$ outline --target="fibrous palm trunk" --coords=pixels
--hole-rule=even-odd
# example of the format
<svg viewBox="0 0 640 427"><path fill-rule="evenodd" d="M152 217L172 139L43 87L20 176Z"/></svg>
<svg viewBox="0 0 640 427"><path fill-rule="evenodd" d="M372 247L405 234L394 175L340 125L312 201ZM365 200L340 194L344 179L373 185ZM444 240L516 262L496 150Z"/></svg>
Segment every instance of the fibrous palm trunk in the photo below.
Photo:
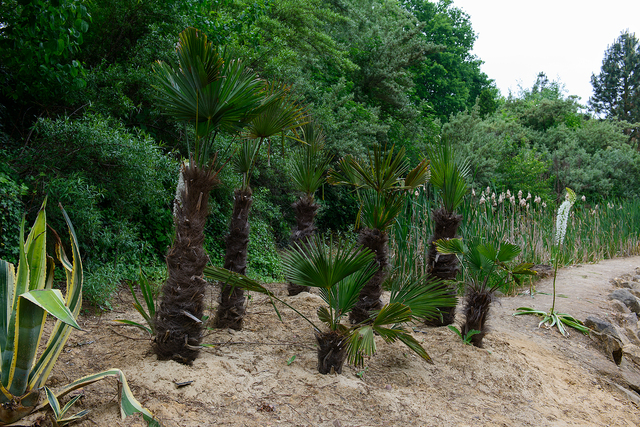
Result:
<svg viewBox="0 0 640 427"><path fill-rule="evenodd" d="M371 311L382 309L382 302L380 298L382 294L382 284L387 274L388 258L388 234L382 231L365 227L360 232L358 239L358 243L364 247L370 249L375 255L375 261L378 265L378 269L375 274L363 288L360 293L358 301L350 313L350 319L351 323L359 323L365 321L370 317Z"/></svg>
<svg viewBox="0 0 640 427"><path fill-rule="evenodd" d="M253 200L251 188L247 187L243 189L235 189L234 194L234 200L233 211L228 234L226 238L226 252L224 264L224 268L240 274L246 275L247 257L250 227L248 218ZM232 288L228 284L223 284L214 323L216 328L230 328L236 330L241 330L246 312L244 290L240 288Z"/></svg>
<svg viewBox="0 0 640 427"><path fill-rule="evenodd" d="M448 255L438 254L434 242L440 239L451 239L456 237L458 229L462 220L462 216L453 212L449 212L444 208L439 208L433 212L432 217L434 224L434 232L429 242L428 258L431 277L443 280L455 280L459 269L459 264L456 255ZM436 318L426 323L433 326L441 326L453 324L455 317L455 306L451 307L439 307L442 318ZM454 296L457 294L456 289L449 289L449 293ZM441 285L446 288L446 284Z"/></svg>
<svg viewBox="0 0 640 427"><path fill-rule="evenodd" d="M462 326L461 331L463 336L466 336L471 330L481 331L471 337L471 342L475 347L483 348L482 340L486 334L486 323L490 309L490 305L493 299L493 293L485 289L478 290L470 287L465 299L465 306L463 312L465 316L465 322Z"/></svg>
<svg viewBox="0 0 640 427"><path fill-rule="evenodd" d="M347 356L346 343L347 338L341 334L335 331L323 332L325 333L316 332L315 334L318 345L318 369L319 373L324 374L334 373L341 374L344 362Z"/></svg>
<svg viewBox="0 0 640 427"><path fill-rule="evenodd" d="M203 270L209 260L203 246L204 242L203 232L208 214L208 201L210 192L219 182L212 170L205 170L196 166L192 164L184 167L181 172L184 186L178 188L176 204L174 210L175 238L166 258L168 273L168 278L162 289L163 298L155 319L156 336L154 349L159 359L171 359L190 365L198 355L201 338L206 282L203 278Z"/></svg>
<svg viewBox="0 0 640 427"><path fill-rule="evenodd" d="M308 243L310 237L315 233L316 229L314 221L319 206L311 195L305 194L298 199L292 206L296 213L296 228L292 231L291 240L292 245L296 244L304 249ZM288 285L288 296L297 295L302 292L309 292L310 287L306 286L302 286L289 282Z"/></svg>

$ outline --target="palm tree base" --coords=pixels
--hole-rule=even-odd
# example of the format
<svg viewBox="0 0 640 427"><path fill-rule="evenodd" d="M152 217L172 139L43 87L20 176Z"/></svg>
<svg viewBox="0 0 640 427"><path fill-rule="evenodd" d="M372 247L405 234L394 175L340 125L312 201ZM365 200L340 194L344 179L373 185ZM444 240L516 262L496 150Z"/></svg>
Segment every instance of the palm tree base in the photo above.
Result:
<svg viewBox="0 0 640 427"><path fill-rule="evenodd" d="M315 334L318 345L318 373L325 374L333 373L342 374L342 368L347 356L346 337L335 331L332 331L323 333L317 332Z"/></svg>
<svg viewBox="0 0 640 427"><path fill-rule="evenodd" d="M475 347L483 348L483 339L487 332L486 323L489 313L490 305L493 300L493 293L488 290L482 290L470 289L465 298L465 306L463 312L465 316L465 323L462 325L461 332L465 337L471 330L481 331L471 337L471 342Z"/></svg>
<svg viewBox="0 0 640 427"><path fill-rule="evenodd" d="M222 290L220 304L216 312L216 316L214 320L214 328L225 329L241 330L243 326L243 322L246 312L244 290L236 287L231 293L230 291L230 287L225 285Z"/></svg>
<svg viewBox="0 0 640 427"><path fill-rule="evenodd" d="M358 239L358 243L364 247L370 249L375 255L375 261L378 265L378 270L366 285L361 290L358 301L351 312L349 318L351 323L355 324L367 321L370 317L372 311L380 310L383 305L381 300L382 290L382 284L387 276L388 256L388 234L381 230L364 227L360 231Z"/></svg>

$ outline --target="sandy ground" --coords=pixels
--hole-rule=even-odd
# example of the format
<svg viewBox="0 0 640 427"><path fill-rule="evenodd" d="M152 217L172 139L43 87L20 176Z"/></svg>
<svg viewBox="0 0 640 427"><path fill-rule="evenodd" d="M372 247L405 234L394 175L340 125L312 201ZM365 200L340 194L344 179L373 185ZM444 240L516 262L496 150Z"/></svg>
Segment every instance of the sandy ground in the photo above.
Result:
<svg viewBox="0 0 640 427"><path fill-rule="evenodd" d="M640 410L615 385L626 366L618 366L599 350L592 339L575 332L565 339L557 331L538 328L538 318L531 316L512 317L516 307L529 306L549 310L551 296L541 294L499 298L492 306L491 331L485 339L485 350L465 345L447 327L433 328L415 325L414 335L428 351L436 365L426 364L399 343L389 345L379 342L379 353L367 363L365 370L345 366L342 376L317 374L315 343L310 326L292 312L283 309L284 323L280 322L265 298L254 295L249 307L245 330L238 332L223 330L211 331L204 342L216 344L216 348L204 350L191 367L171 361L157 361L143 332L133 328L118 326L111 321L116 318L140 319L132 307L128 290L123 289L118 296L115 309L100 316L82 315L80 324L85 331L73 333L50 379L50 386L57 387L83 375L114 367L124 370L136 397L167 426L425 426L640 426ZM560 270L558 280L558 308L583 320L589 315L610 316L612 311L607 297L613 289L610 279L635 270L640 264L640 257L616 259ZM88 386L79 407L93 410L78 426L140 426L145 424L136 416L121 420L115 401L116 381ZM318 296L305 293L287 300L312 317L321 301ZM551 292L551 278L536 283L537 292ZM174 382L194 381L189 385L178 388Z"/></svg>

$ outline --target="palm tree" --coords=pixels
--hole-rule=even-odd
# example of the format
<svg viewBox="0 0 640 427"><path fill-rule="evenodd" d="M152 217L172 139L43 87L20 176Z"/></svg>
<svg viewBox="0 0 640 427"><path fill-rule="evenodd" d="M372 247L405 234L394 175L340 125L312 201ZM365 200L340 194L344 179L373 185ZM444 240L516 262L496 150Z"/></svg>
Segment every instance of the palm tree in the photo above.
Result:
<svg viewBox="0 0 640 427"><path fill-rule="evenodd" d="M331 158L323 154L324 146L324 135L318 125L314 123L309 123L302 127L302 139L305 144L297 149L293 156L291 177L297 190L303 193L293 205L296 216L296 227L292 230L291 243L302 247L307 245L310 237L314 234L316 229L314 221L319 206L315 201L314 194L325 181L325 173ZM302 287L292 282L288 282L288 295L291 296L310 291L310 287Z"/></svg>
<svg viewBox="0 0 640 427"><path fill-rule="evenodd" d="M163 298L155 319L156 335L154 349L160 359L173 359L189 365L197 357L201 338L205 288L206 284L202 272L209 259L203 248L204 236L203 232L208 213L208 201L210 192L219 182L218 175L222 167L213 146L219 133L237 133L243 129L264 109L271 105L281 94L277 93L267 93L265 82L261 80L239 60L221 56L218 50L203 33L193 28L188 28L180 34L177 49L177 63L157 63L154 68L157 78L158 103L165 113L180 121L195 125L195 141L190 150L189 162L182 163L174 210L175 234L173 243L167 255L168 278L162 289Z"/></svg>
<svg viewBox="0 0 640 427"><path fill-rule="evenodd" d="M430 182L438 191L441 202L441 206L432 212L432 218L434 226L433 234L429 240L428 263L429 272L432 277L446 281L455 281L459 269L458 260L454 254L438 254L436 249L435 242L441 239L451 239L457 237L457 232L463 218L455 212L462 202L468 190L466 179L469 173L469 162L456 160L452 146L448 143L445 143L427 150L427 155L431 162L431 173ZM441 311L442 315L427 323L434 326L442 326L452 324L454 320L456 306L451 307L442 307ZM450 289L451 294L455 296L457 293L455 289ZM444 282L442 286L447 286Z"/></svg>
<svg viewBox="0 0 640 427"><path fill-rule="evenodd" d="M481 348L483 339L486 334L486 322L489 315L490 305L494 298L494 292L504 283L514 280L519 283L519 275L535 275L536 273L530 270L534 263L522 263L515 266L508 265L520 254L521 250L516 244L502 243L496 247L491 244L481 244L468 248L461 239L443 239L435 242L435 246L440 254L456 256L461 256L465 274L466 295L463 310L465 321L459 332L463 338L469 337L473 345Z"/></svg>
<svg viewBox="0 0 640 427"><path fill-rule="evenodd" d="M318 288L322 299L327 304L318 309L317 314L324 327L319 327L303 314L258 283L246 277L221 268L209 267L205 269L206 277L267 295L274 301L278 301L296 312L312 326L318 345L318 371L323 374L341 373L345 360L357 366L362 366L365 356L371 356L376 352L375 335L380 335L387 343L399 340L429 363L433 363L425 350L402 325L419 316L430 317L438 314L437 306L452 301L434 287L421 284L393 287L389 304L385 305L368 319L370 324L363 323L347 326L340 322L356 305L361 290L376 272L377 266L372 262L374 255L366 248L358 251L356 245L333 244L325 245L320 236L313 236L305 247L297 246L284 258L285 274L288 280L300 285Z"/></svg>
<svg viewBox="0 0 640 427"><path fill-rule="evenodd" d="M341 171L333 170L329 172L328 182L334 185L348 185L355 186L359 193L361 205L357 221L363 226L359 232L358 244L373 251L378 269L375 275L362 289L358 302L350 314L350 319L354 324L368 320L371 310L379 310L382 305L380 298L382 291L382 284L387 274L388 260L388 231L403 208L404 198L407 192L425 183L429 177L429 165L427 160L423 160L411 171L405 157L405 149L401 148L394 156L394 146L385 154L380 146L376 146L369 155L368 162L360 162L351 156L346 156L339 161Z"/></svg>
<svg viewBox="0 0 640 427"><path fill-rule="evenodd" d="M277 100L264 109L248 124L245 139L233 161L234 170L241 175L241 186L234 190L234 199L232 216L229 227L229 232L226 238L226 253L224 263L224 268L243 275L246 273L247 255L250 228L249 215L253 200L250 179L256 164L256 158L263 143L276 134L288 132L303 124L306 119L306 112L293 97L289 96L289 88L285 86L270 85L267 89L268 95L284 93ZM246 312L244 290L223 284L214 322L214 326L218 328L230 328L236 330L241 330Z"/></svg>

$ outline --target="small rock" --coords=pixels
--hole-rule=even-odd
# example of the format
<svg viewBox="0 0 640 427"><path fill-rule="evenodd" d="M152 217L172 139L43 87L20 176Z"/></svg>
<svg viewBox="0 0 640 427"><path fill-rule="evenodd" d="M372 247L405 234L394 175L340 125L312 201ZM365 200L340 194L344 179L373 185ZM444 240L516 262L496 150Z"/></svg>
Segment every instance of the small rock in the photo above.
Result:
<svg viewBox="0 0 640 427"><path fill-rule="evenodd" d="M612 299L618 300L622 302L633 312L640 315L640 300L627 289L617 289L610 294L609 298Z"/></svg>
<svg viewBox="0 0 640 427"><path fill-rule="evenodd" d="M600 333L610 334L611 335L616 334L616 329L615 331L614 325L609 322L594 316L589 316L584 320L584 325Z"/></svg>
<svg viewBox="0 0 640 427"><path fill-rule="evenodd" d="M627 306L622 302L616 299L615 299L611 301L611 306L613 310L613 311L626 314L627 313L631 313L631 312Z"/></svg>
<svg viewBox="0 0 640 427"><path fill-rule="evenodd" d="M629 400L630 400L637 405L640 406L640 395L634 391L628 390L625 388L617 384L613 384L622 392L627 396Z"/></svg>
<svg viewBox="0 0 640 427"><path fill-rule="evenodd" d="M392 390L392 386L388 384L385 386L386 391L387 390Z"/></svg>
<svg viewBox="0 0 640 427"><path fill-rule="evenodd" d="M640 275L635 275L632 279L633 282L640 282Z"/></svg>
<svg viewBox="0 0 640 427"><path fill-rule="evenodd" d="M636 345L631 344L627 344L622 347L622 352L623 360L627 362L631 362L631 365L640 366L640 347Z"/></svg>

